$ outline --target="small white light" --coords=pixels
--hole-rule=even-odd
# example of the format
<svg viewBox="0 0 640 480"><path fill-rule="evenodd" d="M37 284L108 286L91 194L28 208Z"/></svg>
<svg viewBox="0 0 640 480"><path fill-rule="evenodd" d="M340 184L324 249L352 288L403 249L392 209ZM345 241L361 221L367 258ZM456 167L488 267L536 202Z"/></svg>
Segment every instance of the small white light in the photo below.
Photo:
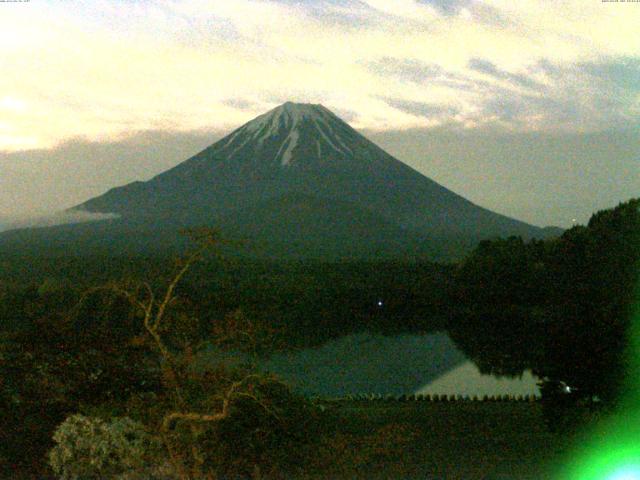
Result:
<svg viewBox="0 0 640 480"><path fill-rule="evenodd" d="M378 306L381 307L383 306L383 303L380 299L377 303Z"/></svg>

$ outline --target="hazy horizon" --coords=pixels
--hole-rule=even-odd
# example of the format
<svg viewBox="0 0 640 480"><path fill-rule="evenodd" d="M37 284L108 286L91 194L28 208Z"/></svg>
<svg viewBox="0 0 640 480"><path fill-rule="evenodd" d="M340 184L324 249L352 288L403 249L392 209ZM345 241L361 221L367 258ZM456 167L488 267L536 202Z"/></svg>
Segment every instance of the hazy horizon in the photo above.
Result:
<svg viewBox="0 0 640 480"><path fill-rule="evenodd" d="M442 128L427 130L375 132L360 131L397 158L428 177L477 204L494 211L539 226L571 227L575 221L584 225L595 211L611 207L640 194L640 176L633 174L640 156L640 129L590 133L521 133L490 131L463 131ZM0 189L0 231L10 224L25 226L43 223L33 219L47 217L77 205L114 187L137 181L147 180L187 159L230 132L138 132L123 140L110 142L69 141L54 149L0 153L0 169L14 179Z"/></svg>
<svg viewBox="0 0 640 480"><path fill-rule="evenodd" d="M1 51L0 106L0 219L33 217L71 207L116 186L147 179L183 161L233 129L285 101L322 103L401 161L482 207L540 226L585 223L592 213L638 195L640 147L640 43L628 40L637 35L640 4L592 1L427 0L248 0L220 1L184 0L149 0L123 3L108 0L37 1L0 3L0 36L6 48Z"/></svg>

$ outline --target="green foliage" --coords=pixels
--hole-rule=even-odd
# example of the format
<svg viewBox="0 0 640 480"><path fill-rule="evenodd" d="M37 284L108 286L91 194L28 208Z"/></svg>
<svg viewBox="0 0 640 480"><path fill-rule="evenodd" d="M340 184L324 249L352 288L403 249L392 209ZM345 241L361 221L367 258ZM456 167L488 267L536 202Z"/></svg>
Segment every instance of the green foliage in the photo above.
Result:
<svg viewBox="0 0 640 480"><path fill-rule="evenodd" d="M329 263L315 262L298 262L280 263L232 260L224 261L207 257L195 266L178 288L179 304L172 306L177 316L179 311L198 320L199 338L210 335L211 326L239 308L253 321L276 329L289 347L315 346L333 338L364 330L386 333L429 332L443 329L450 309L449 296L452 268L427 262L407 263L390 261ZM0 322L13 330L23 324L24 309L31 306L16 302L15 296L36 298L43 279L52 279L43 291L61 287L60 291L47 298L55 310L68 309L76 303L80 292L124 278L134 281L147 281L155 288L161 287L172 271L165 266L171 263L171 257L95 257L74 258L18 257L0 258L0 284L4 283L8 294L7 303L0 303ZM112 330L116 333L141 326L129 315L119 315L114 308L100 310L99 303L106 302L109 295L95 294L85 307L87 314L92 303L94 313L109 321L100 332ZM91 324L91 317L87 316L86 331ZM384 302L383 309L376 305L381 298ZM28 270L22 268L26 262L31 266ZM127 302L110 297L122 305Z"/></svg>
<svg viewBox="0 0 640 480"><path fill-rule="evenodd" d="M190 367L195 350L201 342L217 343L261 355L273 348L310 346L344 334L366 329L388 333L433 331L445 327L445 317L453 339L486 372L516 376L528 367L541 376L564 381L588 395L612 398L622 383L627 326L640 253L638 200L595 215L587 226L569 230L558 240L526 243L516 238L484 242L460 267L392 263L235 263L222 268L219 260L207 258L177 288L158 333L176 364L166 361L144 326L144 313L121 296L95 287L124 276L130 282L117 284L139 299L145 299L135 287L148 278L150 291L161 292L168 274L162 258L0 259L3 268L0 277L0 408L5 415L0 430L0 461L10 469L0 471L0 476L11 477L14 470L33 466L32 476L47 476L37 463L52 446L51 435L64 419L79 411L105 418L128 416L159 435L163 420L172 414L181 414L168 431L179 464L194 466L202 474L255 475L255 467L266 477L286 477L298 472L294 463L307 464L321 448L327 465L345 451L345 465L367 446L345 435L337 450L328 447L336 437L321 426L324 418L312 404L298 397L274 379L223 368L201 373ZM445 395L432 397L439 408L451 405ZM353 440L355 450L344 450L344 445ZM221 413L219 421L200 421ZM34 268L25 274L25 261ZM172 460L165 450L163 461Z"/></svg>
<svg viewBox="0 0 640 480"><path fill-rule="evenodd" d="M482 242L474 252L456 271L456 287L453 299L457 308L449 329L450 335L469 357L474 360L482 372L503 375L518 375L533 362L538 352L532 348L544 333L544 317L540 317L536 308L544 299L541 290L544 259L546 245L536 241L526 244L519 238L510 238Z"/></svg>
<svg viewBox="0 0 640 480"><path fill-rule="evenodd" d="M49 461L53 470L59 478L65 480L111 478L121 478L126 473L150 471L154 461L158 459L159 441L149 434L142 425L126 417L114 418L107 422L97 418L92 418L79 415L73 415L65 420L56 430L53 436L56 445L49 453Z"/></svg>
<svg viewBox="0 0 640 480"><path fill-rule="evenodd" d="M448 329L456 342L479 366L481 371L505 375L518 375L528 368L541 377L564 381L586 397L596 395L603 399L611 399L619 394L624 382L625 362L631 311L640 263L640 200L632 200L613 209L596 213L586 227L579 226L567 231L559 239L526 243L517 238L483 242L457 270L455 296L457 306Z"/></svg>
<svg viewBox="0 0 640 480"><path fill-rule="evenodd" d="M321 433L321 415L319 409L309 401L295 394L285 385L270 377L257 376L247 383L246 387L233 403L228 416L218 422L202 424L197 437L197 444L202 453L202 471L205 476L209 474L224 478L251 478L257 468L265 478L287 478L300 470L307 460ZM182 425L183 441L181 447L184 452L194 439L189 439L185 431L186 425ZM206 409L205 411L219 411L219 407Z"/></svg>
<svg viewBox="0 0 640 480"><path fill-rule="evenodd" d="M140 349L127 346L127 321L122 321L124 329L111 322L113 318L128 319L121 305L105 303L105 299L93 299L96 303L70 315L69 306L78 303L80 293L68 285L62 291L54 289L39 289L35 285L21 288L9 287L1 308L6 315L0 333L0 407L3 413L3 421L0 427L0 455L12 459L13 469L31 468L37 471L44 463L44 453L51 447L51 435L56 426L69 414L79 410L82 405L92 405L122 400L135 391L153 389L153 377L142 373L149 362ZM0 476L8 476L7 471L0 471Z"/></svg>
<svg viewBox="0 0 640 480"><path fill-rule="evenodd" d="M587 227L580 227L570 230L554 245L549 262L548 293L550 307L555 307L550 313L549 338L545 351L544 375L552 378L565 379L573 386L606 399L619 394L623 385L626 369L624 363L635 290L640 266L640 200L634 200L620 205L614 209L595 213ZM551 342L556 342L555 349Z"/></svg>

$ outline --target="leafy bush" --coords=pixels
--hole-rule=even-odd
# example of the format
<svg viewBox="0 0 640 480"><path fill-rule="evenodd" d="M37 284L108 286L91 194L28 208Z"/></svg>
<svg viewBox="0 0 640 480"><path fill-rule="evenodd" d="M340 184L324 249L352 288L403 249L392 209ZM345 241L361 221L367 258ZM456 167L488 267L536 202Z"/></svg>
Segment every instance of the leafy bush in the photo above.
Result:
<svg viewBox="0 0 640 480"><path fill-rule="evenodd" d="M208 372L201 378L191 380L196 383L188 398L190 411L170 413L165 419L174 417L163 434L170 448L169 453L178 470L190 472L192 478L232 478L236 479L253 478L257 475L262 478L289 478L306 463L306 454L313 450L320 427L320 409L310 401L293 393L286 385L268 375L220 370Z"/></svg>
<svg viewBox="0 0 640 480"><path fill-rule="evenodd" d="M54 471L61 479L114 478L133 472L141 472L150 467L150 462L158 448L156 440L146 432L143 426L127 417L115 418L108 423L99 418L80 415L69 416L56 430L53 437L57 445L49 452L49 462Z"/></svg>

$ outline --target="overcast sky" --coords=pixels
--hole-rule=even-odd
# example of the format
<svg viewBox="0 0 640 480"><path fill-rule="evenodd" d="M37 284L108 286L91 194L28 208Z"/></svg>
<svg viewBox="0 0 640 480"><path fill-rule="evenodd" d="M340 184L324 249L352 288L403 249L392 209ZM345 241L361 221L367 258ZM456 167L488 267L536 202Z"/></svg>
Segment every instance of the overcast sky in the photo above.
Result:
<svg viewBox="0 0 640 480"><path fill-rule="evenodd" d="M540 225L569 226L574 218L584 223L592 212L640 194L640 3L607 3L600 0L218 0L127 0L49 1L33 0L19 4L0 1L0 217L23 216L73 206L116 185L150 177L188 157L230 130L285 101L322 103L404 162L482 206Z"/></svg>

